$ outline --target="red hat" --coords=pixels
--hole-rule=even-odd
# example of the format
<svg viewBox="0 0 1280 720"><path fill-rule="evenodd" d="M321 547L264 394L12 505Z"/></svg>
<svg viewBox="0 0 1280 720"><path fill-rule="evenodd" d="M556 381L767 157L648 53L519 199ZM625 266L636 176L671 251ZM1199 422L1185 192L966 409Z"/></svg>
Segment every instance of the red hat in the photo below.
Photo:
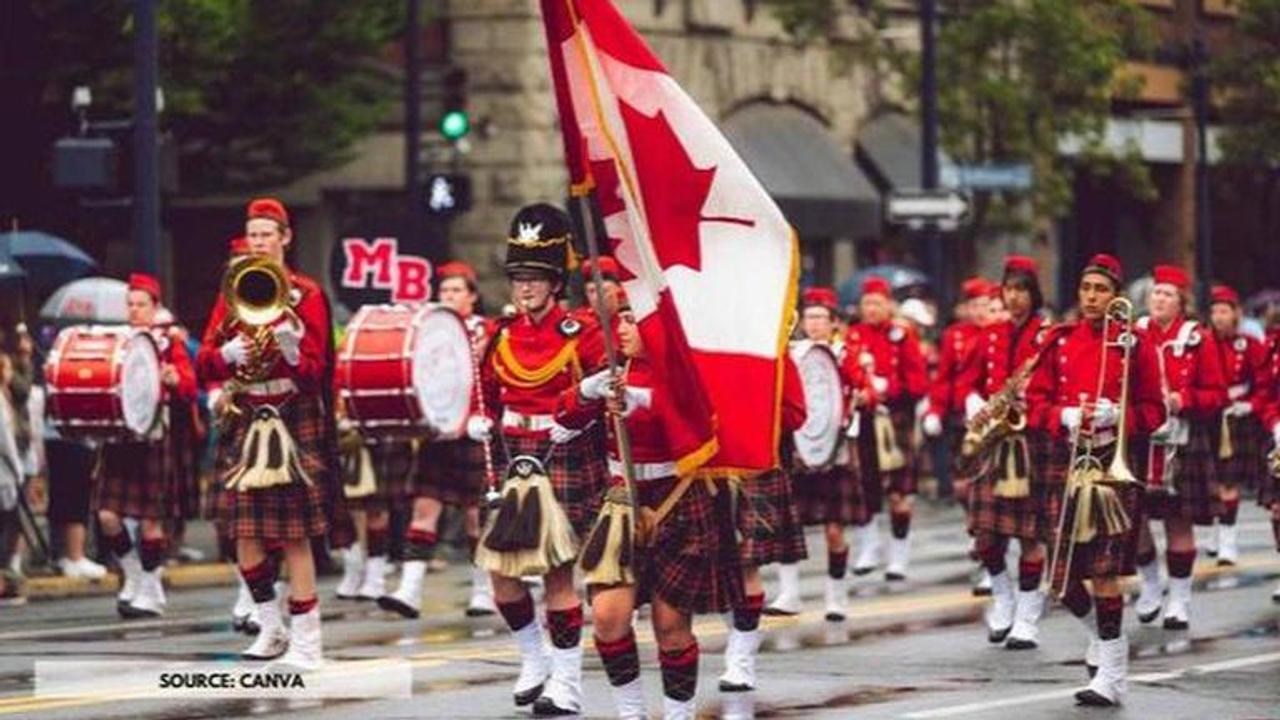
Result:
<svg viewBox="0 0 1280 720"><path fill-rule="evenodd" d="M838 297L834 289L827 287L809 287L802 293L801 308L812 307L824 307L834 312L838 309L839 305Z"/></svg>
<svg viewBox="0 0 1280 720"><path fill-rule="evenodd" d="M454 260L439 266L436 270L436 277L441 280L452 277L459 277L463 278L470 283L475 283L477 280L476 272L470 265L462 261Z"/></svg>
<svg viewBox="0 0 1280 720"><path fill-rule="evenodd" d="M1175 286L1179 291L1187 291L1190 287L1190 276L1185 270L1179 267L1170 265L1156 265L1153 270L1153 277L1155 284L1167 284Z"/></svg>
<svg viewBox="0 0 1280 720"><path fill-rule="evenodd" d="M997 300L1003 299L1003 288L1002 284L995 282L988 282L988 290L987 294L989 298Z"/></svg>
<svg viewBox="0 0 1280 720"><path fill-rule="evenodd" d="M231 239L229 243L229 255L233 258L250 254L250 248L247 239L241 235Z"/></svg>
<svg viewBox="0 0 1280 720"><path fill-rule="evenodd" d="M1239 306L1240 302L1240 297L1237 291L1230 287L1225 285L1214 285L1211 290L1211 304L1222 303L1226 303L1235 306Z"/></svg>
<svg viewBox="0 0 1280 720"><path fill-rule="evenodd" d="M161 286L159 280L155 277L151 275L143 273L133 273L129 276L128 283L128 287L129 291L138 290L148 293L154 301L159 302L161 294Z"/></svg>
<svg viewBox="0 0 1280 720"><path fill-rule="evenodd" d="M892 293L890 285L886 279L876 276L869 276L863 281L862 292L863 295L878 294L883 296L888 299L892 299Z"/></svg>
<svg viewBox="0 0 1280 720"><path fill-rule="evenodd" d="M1100 253L1093 256L1084 269L1082 274L1093 273L1098 273L1108 277L1118 288L1123 282L1123 276L1122 267L1119 260L1113 256L1108 254Z"/></svg>
<svg viewBox="0 0 1280 720"><path fill-rule="evenodd" d="M962 284L962 294L965 300L970 300L987 296L989 293L990 284L986 279L979 277L973 277L965 280Z"/></svg>
<svg viewBox="0 0 1280 720"><path fill-rule="evenodd" d="M289 219L287 211L283 203L274 198L258 198L251 201L247 207L246 220L261 218L274 220L282 227L289 227Z"/></svg>
<svg viewBox="0 0 1280 720"><path fill-rule="evenodd" d="M1032 258L1027 256L1017 255L1010 255L1006 257L1004 265L1004 272L1007 274L1011 272L1020 272L1035 275L1038 273L1038 263Z"/></svg>
<svg viewBox="0 0 1280 720"><path fill-rule="evenodd" d="M620 271L619 266L614 258L610 256L598 256L598 266L602 279L618 282L620 277ZM590 258L584 258L581 263L580 268L583 278L585 282L594 282L594 269Z"/></svg>

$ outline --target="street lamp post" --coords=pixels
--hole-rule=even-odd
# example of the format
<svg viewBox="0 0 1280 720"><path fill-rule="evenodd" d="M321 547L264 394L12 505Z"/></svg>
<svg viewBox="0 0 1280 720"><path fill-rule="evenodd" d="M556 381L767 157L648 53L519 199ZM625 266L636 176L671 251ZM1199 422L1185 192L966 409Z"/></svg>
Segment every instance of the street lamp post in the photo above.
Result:
<svg viewBox="0 0 1280 720"><path fill-rule="evenodd" d="M134 222L137 245L137 262L140 270L154 274L158 272L159 259L160 207L158 173L159 160L157 91L158 83L158 65L156 13L156 0L135 0L134 79Z"/></svg>
<svg viewBox="0 0 1280 720"><path fill-rule="evenodd" d="M921 0L920 7L921 59L921 179L923 190L936 190L940 184L938 154L938 133L936 33L937 17L936 0ZM935 225L928 223L921 232L920 242L929 275L933 278L940 316L951 308L951 298L941 234Z"/></svg>

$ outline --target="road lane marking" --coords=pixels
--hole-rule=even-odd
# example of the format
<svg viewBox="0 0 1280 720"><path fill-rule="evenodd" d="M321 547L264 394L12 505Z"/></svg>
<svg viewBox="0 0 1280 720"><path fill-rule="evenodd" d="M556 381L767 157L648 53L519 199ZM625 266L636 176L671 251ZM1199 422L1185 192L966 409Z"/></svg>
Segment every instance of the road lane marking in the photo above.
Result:
<svg viewBox="0 0 1280 720"><path fill-rule="evenodd" d="M1045 701L1072 698L1080 688L1074 688L1039 692L1016 697L951 706L929 710L907 713L902 716L911 720L926 720L960 716L1040 703ZM1173 670L1132 675L1128 679L1131 684L1153 684L1184 677L1209 675L1243 668L1280 662L1280 652L1272 652L1195 665Z"/></svg>

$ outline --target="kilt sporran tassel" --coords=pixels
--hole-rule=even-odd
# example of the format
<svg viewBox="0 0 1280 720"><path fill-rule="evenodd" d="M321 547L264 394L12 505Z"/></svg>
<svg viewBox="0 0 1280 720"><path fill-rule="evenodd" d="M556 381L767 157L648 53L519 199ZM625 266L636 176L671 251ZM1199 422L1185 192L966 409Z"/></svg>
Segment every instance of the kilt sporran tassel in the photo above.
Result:
<svg viewBox="0 0 1280 720"><path fill-rule="evenodd" d="M579 562L587 584L607 586L635 584L635 577L632 567L633 543L635 516L625 487L615 486L609 489L599 515L584 545Z"/></svg>
<svg viewBox="0 0 1280 720"><path fill-rule="evenodd" d="M312 485L312 481L303 468L293 439L276 409L269 406L263 406L256 410L243 442L240 461L231 470L226 481L226 488L243 492L284 485L299 481Z"/></svg>
<svg viewBox="0 0 1280 720"><path fill-rule="evenodd" d="M518 456L511 461L503 492L503 499L497 512L491 513L476 552L475 561L478 567L508 577L543 575L555 568L573 562L578 552L578 540L563 508L557 501L551 482L541 462L532 456Z"/></svg>
<svg viewBox="0 0 1280 720"><path fill-rule="evenodd" d="M877 452L878 464L880 472L892 472L905 467L906 461L904 453L898 443L892 418L887 410L877 410L874 416L873 426Z"/></svg>
<svg viewBox="0 0 1280 720"><path fill-rule="evenodd" d="M1012 499L1021 499L1030 496L1030 454L1026 436L1019 434L1003 438L997 452L998 464L996 470L999 474L994 487L994 495L999 498Z"/></svg>

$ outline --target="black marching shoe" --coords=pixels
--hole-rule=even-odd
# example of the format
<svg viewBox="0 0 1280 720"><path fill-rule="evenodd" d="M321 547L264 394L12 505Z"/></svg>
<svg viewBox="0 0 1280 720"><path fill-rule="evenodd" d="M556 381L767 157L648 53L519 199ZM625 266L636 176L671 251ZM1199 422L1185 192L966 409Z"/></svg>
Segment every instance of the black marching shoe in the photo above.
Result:
<svg viewBox="0 0 1280 720"><path fill-rule="evenodd" d="M533 704L532 712L535 717L551 717L577 715L582 714L576 710L561 708L556 705L554 701L547 696L537 697Z"/></svg>

